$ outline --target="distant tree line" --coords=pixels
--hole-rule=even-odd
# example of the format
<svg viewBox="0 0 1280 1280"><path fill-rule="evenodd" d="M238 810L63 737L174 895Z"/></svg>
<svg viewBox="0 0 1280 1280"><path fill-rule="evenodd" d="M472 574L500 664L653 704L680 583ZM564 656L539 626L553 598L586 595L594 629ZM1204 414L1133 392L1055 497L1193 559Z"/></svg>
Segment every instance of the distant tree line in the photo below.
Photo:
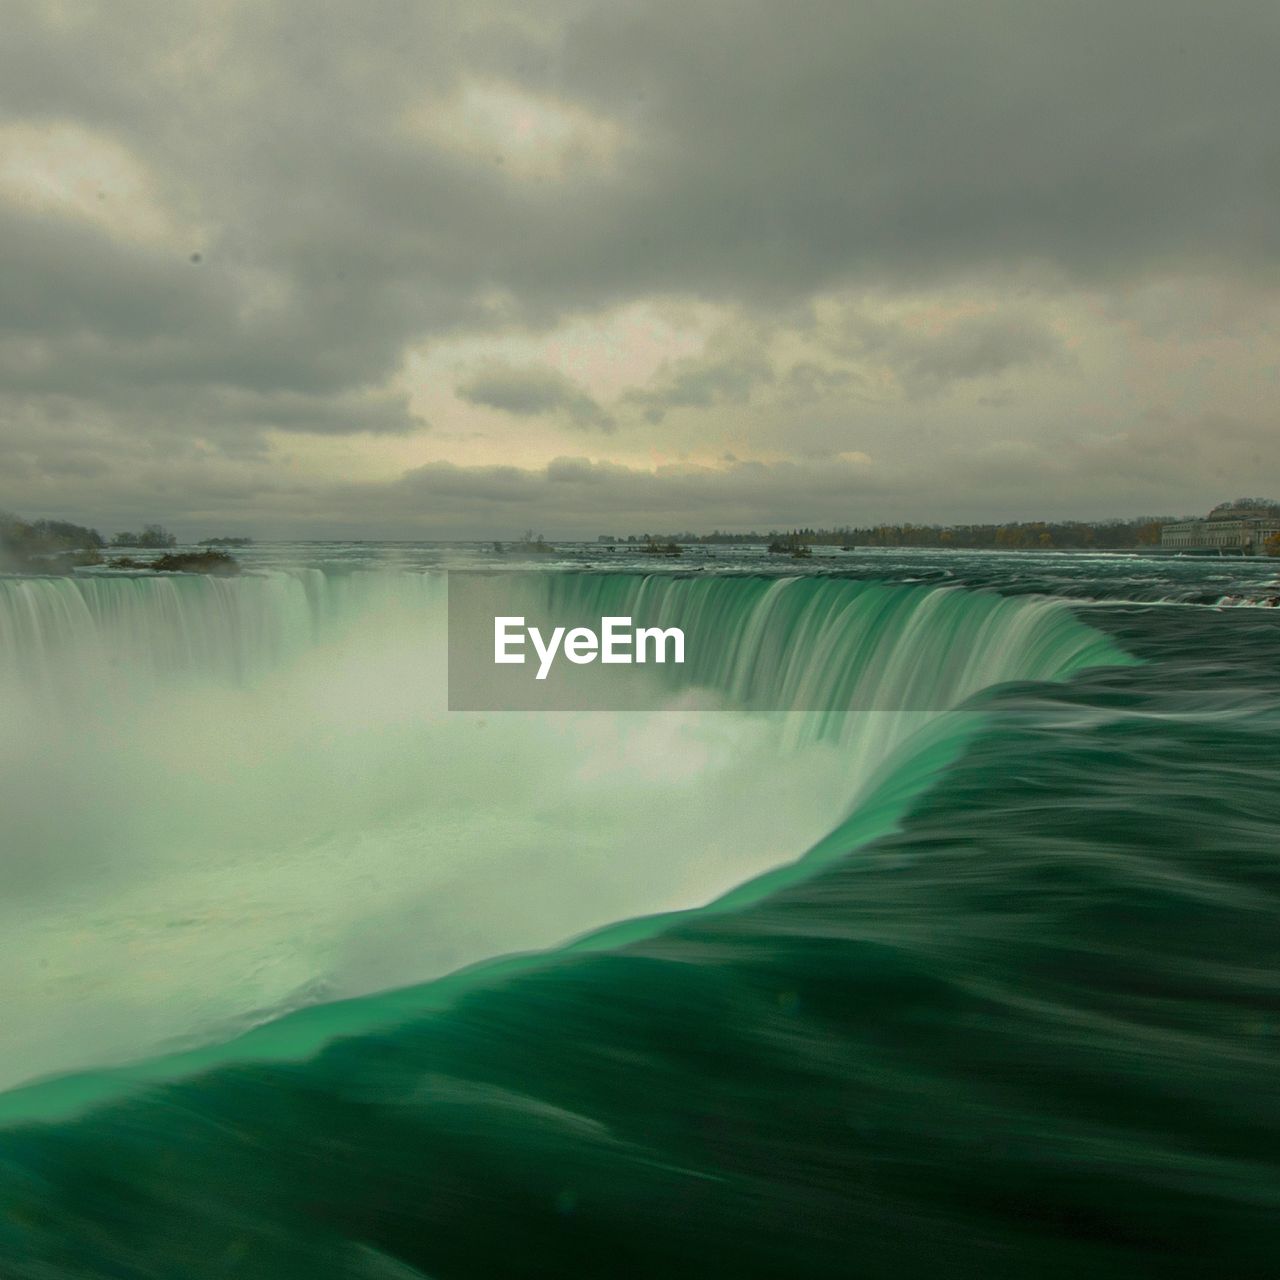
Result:
<svg viewBox="0 0 1280 1280"><path fill-rule="evenodd" d="M902 547L936 547L964 549L1123 549L1159 545L1162 526L1180 517L1163 516L1088 522L1082 521L1052 522L1041 521L970 524L887 524L825 528L803 527L792 529L734 533L717 530L705 535L691 532L649 533L619 537L600 535L599 542L628 544L665 543L740 545L764 543L790 549L798 545Z"/></svg>
<svg viewBox="0 0 1280 1280"><path fill-rule="evenodd" d="M98 530L61 520L27 520L0 510L0 572L46 574L68 574L78 567L104 564L102 552L108 544ZM176 571L227 574L239 573L240 567L234 558L219 546L248 546L252 539L229 536L204 540L202 552L172 553L178 539L161 524L145 524L141 532L123 531L111 537L110 547L158 550L165 554L143 559L115 554L106 567L154 572Z"/></svg>
<svg viewBox="0 0 1280 1280"><path fill-rule="evenodd" d="M0 549L12 556L53 556L74 551L97 551L107 546L107 541L98 530L63 520L49 519L27 521L11 513L0 511ZM162 525L152 522L144 526L141 532L124 531L114 534L110 540L111 547L130 547L152 549L167 549L176 545L177 537Z"/></svg>
<svg viewBox="0 0 1280 1280"><path fill-rule="evenodd" d="M27 521L11 513L0 511L0 570L21 571L59 569L67 571L76 564L93 563L99 560L104 541L99 531L66 521L46 519Z"/></svg>
<svg viewBox="0 0 1280 1280"><path fill-rule="evenodd" d="M56 552L65 550L99 548L106 544L97 530L77 525L66 521L45 519L28 522L8 512L0 512L0 545L9 551L38 552Z"/></svg>

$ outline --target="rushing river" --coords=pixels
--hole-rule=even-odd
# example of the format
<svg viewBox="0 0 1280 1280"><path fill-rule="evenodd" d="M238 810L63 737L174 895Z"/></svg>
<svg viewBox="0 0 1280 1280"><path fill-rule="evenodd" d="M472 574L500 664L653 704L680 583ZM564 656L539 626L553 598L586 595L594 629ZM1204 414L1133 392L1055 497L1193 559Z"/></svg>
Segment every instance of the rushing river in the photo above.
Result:
<svg viewBox="0 0 1280 1280"><path fill-rule="evenodd" d="M0 578L0 1275L22 1277L984 1276L1269 1274L1280 1207L1279 985L1280 623L1274 561L856 551L790 563L751 549L693 550L673 563L584 546L516 568L526 606L589 616L648 608L700 638L687 671L642 711L450 713L445 695L447 568L488 566L484 547L329 545L253 547L238 578L92 573L73 578Z"/></svg>

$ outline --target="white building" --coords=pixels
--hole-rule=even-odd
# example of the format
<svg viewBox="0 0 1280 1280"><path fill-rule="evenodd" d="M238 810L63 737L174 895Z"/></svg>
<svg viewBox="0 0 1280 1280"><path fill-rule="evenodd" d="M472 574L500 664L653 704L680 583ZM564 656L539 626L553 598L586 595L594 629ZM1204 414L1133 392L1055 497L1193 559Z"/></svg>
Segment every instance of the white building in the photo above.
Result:
<svg viewBox="0 0 1280 1280"><path fill-rule="evenodd" d="M1280 534L1280 506L1275 507L1265 504L1226 504L1211 511L1208 518L1164 525L1161 532L1162 548L1176 550L1214 550L1248 555L1265 553L1267 539Z"/></svg>

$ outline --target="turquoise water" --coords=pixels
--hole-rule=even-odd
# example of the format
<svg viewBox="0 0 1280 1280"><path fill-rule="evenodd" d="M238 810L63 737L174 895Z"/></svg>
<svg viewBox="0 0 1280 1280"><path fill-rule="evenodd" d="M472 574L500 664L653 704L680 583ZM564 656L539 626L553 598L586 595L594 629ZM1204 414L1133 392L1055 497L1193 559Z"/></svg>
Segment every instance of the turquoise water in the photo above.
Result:
<svg viewBox="0 0 1280 1280"><path fill-rule="evenodd" d="M479 557L446 548L255 549L260 576L238 580L0 581L6 671L5 801L19 838L7 858L5 1086L0 1098L0 1256L13 1276L1019 1275L1268 1274L1277 1204L1275 759L1280 745L1280 613L1264 607L1268 565L1091 557L857 554L803 569L738 552L649 576L599 574L589 547L530 582L583 606L657 592L673 617L708 613L770 660L753 666L740 644L693 674L721 700L797 707L723 713L680 700L654 713L453 717L440 709L438 565Z"/></svg>

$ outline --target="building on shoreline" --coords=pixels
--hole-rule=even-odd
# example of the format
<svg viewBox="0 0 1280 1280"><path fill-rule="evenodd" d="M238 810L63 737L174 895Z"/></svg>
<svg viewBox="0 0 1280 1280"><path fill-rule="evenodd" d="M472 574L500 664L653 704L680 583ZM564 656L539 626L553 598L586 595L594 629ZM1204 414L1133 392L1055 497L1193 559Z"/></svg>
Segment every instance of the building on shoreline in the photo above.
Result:
<svg viewBox="0 0 1280 1280"><path fill-rule="evenodd" d="M1280 535L1280 504L1257 500L1240 500L1214 508L1205 519L1166 524L1161 530L1161 547L1167 550L1197 550L1246 555L1262 554L1269 538Z"/></svg>

